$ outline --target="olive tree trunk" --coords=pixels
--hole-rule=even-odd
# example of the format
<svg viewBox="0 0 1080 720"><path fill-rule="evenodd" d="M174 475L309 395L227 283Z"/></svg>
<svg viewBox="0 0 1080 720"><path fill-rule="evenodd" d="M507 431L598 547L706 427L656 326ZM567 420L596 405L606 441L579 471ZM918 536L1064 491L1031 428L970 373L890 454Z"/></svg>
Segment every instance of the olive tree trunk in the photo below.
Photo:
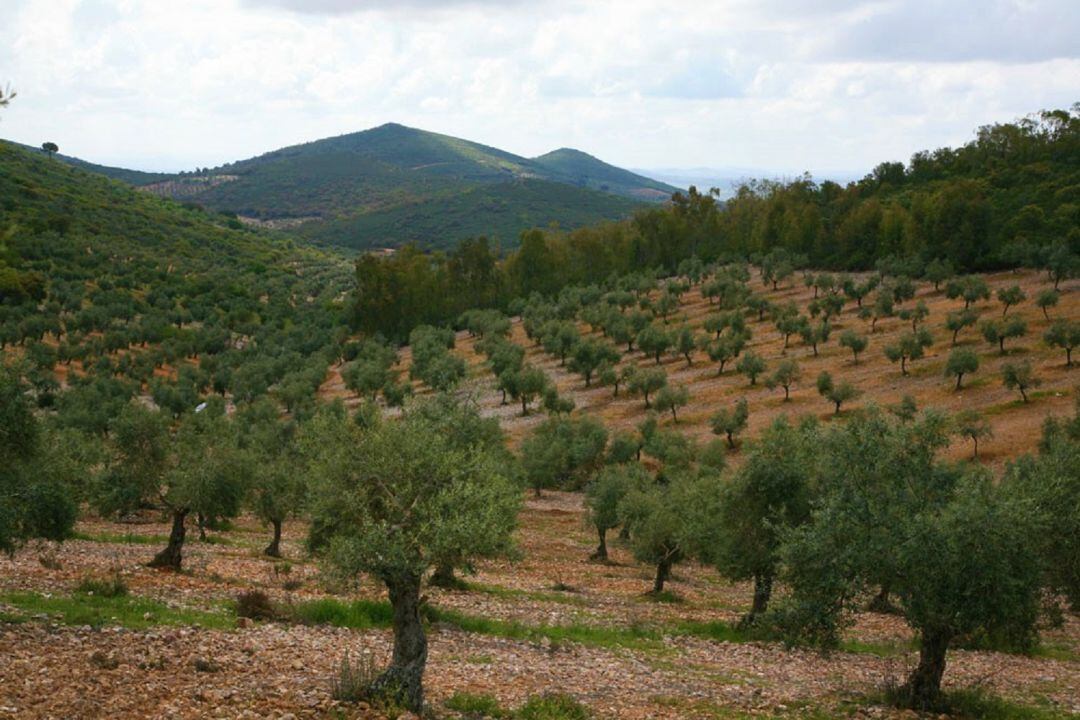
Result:
<svg viewBox="0 0 1080 720"><path fill-rule="evenodd" d="M273 539L264 551L264 554L270 557L281 558L280 546L282 533L282 522L279 518L271 521L273 528Z"/></svg>
<svg viewBox="0 0 1080 720"><path fill-rule="evenodd" d="M657 563L657 569L652 592L655 596L663 592L665 582L670 577L671 565L670 561L664 560Z"/></svg>
<svg viewBox="0 0 1080 720"><path fill-rule="evenodd" d="M149 567L162 568L177 570L181 569L182 559L182 548L186 534L185 521L189 511L185 509L172 511L172 526L166 547L156 554L148 565Z"/></svg>
<svg viewBox="0 0 1080 720"><path fill-rule="evenodd" d="M419 713L423 705L423 688L422 681L427 658L427 641L420 614L420 574L406 573L385 579L392 608L394 643L391 665L373 682L372 692L393 699L411 711Z"/></svg>
<svg viewBox="0 0 1080 720"><path fill-rule="evenodd" d="M753 600L751 610L743 619L743 624L754 624L758 618L767 611L773 586L774 578L773 573L759 573L754 575L754 585Z"/></svg>
<svg viewBox="0 0 1080 720"><path fill-rule="evenodd" d="M597 527L599 542L596 550L591 554L590 559L597 561L606 562L608 559L608 555L606 541L606 536L607 528Z"/></svg>
<svg viewBox="0 0 1080 720"><path fill-rule="evenodd" d="M946 665L946 655L950 639L948 632L924 630L921 639L919 663L910 676L905 687L911 708L918 710L931 710L939 706L942 678Z"/></svg>

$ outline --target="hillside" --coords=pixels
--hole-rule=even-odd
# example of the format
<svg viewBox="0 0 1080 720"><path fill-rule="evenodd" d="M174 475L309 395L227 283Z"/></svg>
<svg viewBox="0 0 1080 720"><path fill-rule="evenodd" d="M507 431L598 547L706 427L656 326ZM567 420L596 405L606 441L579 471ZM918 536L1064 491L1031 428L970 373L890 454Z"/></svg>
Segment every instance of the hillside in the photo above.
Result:
<svg viewBox="0 0 1080 720"><path fill-rule="evenodd" d="M290 240L243 227L237 220L142 193L124 184L4 142L0 146L0 348L31 363L27 371L41 407L60 406L67 422L88 432L100 432L132 395L150 396L177 411L194 405L211 386L253 399L271 392L289 406L310 402L328 361L322 351L333 344L340 321L339 302L348 285L351 268L341 257L309 249L297 249Z"/></svg>
<svg viewBox="0 0 1080 720"><path fill-rule="evenodd" d="M555 176L565 178L581 186L634 198L653 201L667 200L676 189L670 185L608 164L584 152L569 148L562 148L534 158L532 162L550 172Z"/></svg>
<svg viewBox="0 0 1080 720"><path fill-rule="evenodd" d="M447 247L472 234L497 235L504 245L514 245L522 229L554 223L570 228L603 220L627 217L644 204L666 200L675 188L614 167L578 151L561 150L532 160L481 144L394 124L388 124L368 130L284 148L197 174L147 176L141 173L123 177L115 168L100 168L103 173L133 182L151 193L196 202L210 209L234 213L254 223L304 225L303 235L318 243L360 248L398 245L418 240L430 247ZM520 182L544 181L522 192Z"/></svg>
<svg viewBox="0 0 1080 720"><path fill-rule="evenodd" d="M618 220L631 214L641 206L634 201L605 193L537 179L520 179L507 182L480 184L458 193L445 193L320 223L304 223L296 227L295 234L321 244L333 242L350 247L391 247L412 241L427 249L451 249L463 238L483 236L499 239L502 245L512 247L518 244L518 236L523 229L547 226L554 222L566 230L587 226L601 220Z"/></svg>
<svg viewBox="0 0 1080 720"><path fill-rule="evenodd" d="M661 424L703 442L711 438L710 417L744 397L751 407L747 437L751 440L779 416L813 415L829 423L868 405L891 406L910 394L920 408L936 408L952 412L975 409L990 417L994 436L980 444L980 461L998 467L1036 448L1044 418L1072 413L1080 370L1065 365L1065 352L1047 345L1042 338L1053 320L1064 319L1080 323L1080 279L1061 283L1060 303L1045 317L1033 302L1039 291L1053 287L1044 274L1029 270L984 275L991 293L1018 284L1028 299L1008 313L1026 322L1026 335L1010 342L1009 353L1003 354L986 342L975 325L960 331L956 348L972 349L982 361L958 393L942 371L953 347L945 324L948 314L963 307L963 300L951 300L929 283L919 282L916 297L905 306L924 301L930 313L924 323L935 341L923 358L909 362L907 377L883 352L911 328L911 322L890 316L870 327L870 320L859 318L852 302L831 322L831 339L820 346L817 354L794 333L787 348L770 317L747 316L747 326L752 336L745 349L764 358L768 376L782 360L793 359L800 365L801 377L792 387L790 401L785 401L783 389L768 389L761 378L752 386L730 360L722 374L703 350L693 350L690 362L676 352L664 351L661 365L671 385L686 385L691 401L678 412L678 423L669 415L660 415ZM648 416L641 397L593 382L591 388L539 342L528 339L523 323L515 319L509 340L526 348L526 361L548 373L559 393L575 400L578 411L601 419L608 429L631 431ZM470 390L485 413L499 418L516 445L545 418L540 410L522 417L519 405L503 404L495 380L474 338L460 332L456 351L468 362ZM662 326L672 332L687 324L699 338L708 335L701 326L720 309L701 294L700 287L689 290ZM816 293L794 277L773 290L763 286L755 272L755 291L776 308L792 302L805 314ZM1000 377L1004 364L1019 360L1030 360L1040 384L1030 403L1022 401L1018 392L1005 388ZM848 381L862 393L835 419L832 405L818 394L814 381L822 370L828 370L838 382ZM320 390L321 397L342 397L352 407L361 401L345 388L337 366ZM846 329L867 336L870 344L855 363L851 352L837 342ZM653 358L637 349L623 354L618 367L657 368ZM972 305L983 320L1001 316L1001 304L994 298ZM578 320L581 337L612 343L600 330ZM957 458L970 456L971 441L956 437L951 453ZM406 369L411 356L407 348L402 357Z"/></svg>

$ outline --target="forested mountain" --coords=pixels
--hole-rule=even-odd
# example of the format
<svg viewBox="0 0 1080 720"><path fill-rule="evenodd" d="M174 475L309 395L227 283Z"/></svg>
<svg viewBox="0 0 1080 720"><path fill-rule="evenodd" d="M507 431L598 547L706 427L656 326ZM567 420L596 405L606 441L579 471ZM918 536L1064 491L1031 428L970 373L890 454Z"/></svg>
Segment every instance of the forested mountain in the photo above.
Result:
<svg viewBox="0 0 1080 720"><path fill-rule="evenodd" d="M292 241L245 227L232 218L139 192L131 187L8 143L0 143L0 345L24 359L40 405L62 404L67 420L90 432L100 432L131 396L147 392L175 413L194 406L211 389L251 399L272 393L288 407L311 401L342 334L341 300L348 287L348 265L340 257L294 246ZM70 389L57 395L56 366Z"/></svg>
<svg viewBox="0 0 1080 720"><path fill-rule="evenodd" d="M202 172L166 176L134 175L122 178L114 168L100 168L106 174L133 182L148 191L279 226L296 226L300 234L314 242L360 248L395 246L414 241L430 248L450 247L469 235L484 234L498 238L504 245L514 246L522 229L556 223L565 228L627 217L646 203L666 200L676 188L620 169L580 152L564 149L531 160L492 147L396 124L387 124L376 128L290 147Z"/></svg>

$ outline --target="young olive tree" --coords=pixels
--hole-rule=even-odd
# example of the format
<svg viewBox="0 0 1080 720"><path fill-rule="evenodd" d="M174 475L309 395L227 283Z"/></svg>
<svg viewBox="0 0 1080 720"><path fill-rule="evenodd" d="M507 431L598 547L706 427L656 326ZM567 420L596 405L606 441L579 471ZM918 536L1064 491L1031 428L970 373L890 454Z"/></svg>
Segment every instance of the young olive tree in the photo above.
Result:
<svg viewBox="0 0 1080 720"><path fill-rule="evenodd" d="M765 372L766 368L766 362L760 355L748 350L736 364L736 370L747 377L751 386L756 385L758 376Z"/></svg>
<svg viewBox="0 0 1080 720"><path fill-rule="evenodd" d="M976 372L979 368L980 362L977 354L970 350L964 349L952 350L947 360L944 370L945 377L956 377L956 383L955 390L958 391L962 388L962 380L964 375Z"/></svg>
<svg viewBox="0 0 1080 720"><path fill-rule="evenodd" d="M796 361L790 359L781 361L773 373L766 380L765 384L767 388L772 389L778 386L784 388L784 402L790 401L790 387L801 378L801 369Z"/></svg>
<svg viewBox="0 0 1080 720"><path fill-rule="evenodd" d="M710 418L710 426L714 435L725 435L729 449L735 450L734 436L746 429L749 415L748 404L746 398L740 398L732 408L725 408L718 411Z"/></svg>
<svg viewBox="0 0 1080 720"><path fill-rule="evenodd" d="M840 345L851 350L853 354L853 363L858 365L858 357L861 352L865 351L870 341L867 336L858 334L852 330L845 330L841 335L839 341Z"/></svg>
<svg viewBox="0 0 1080 720"><path fill-rule="evenodd" d="M367 572L386 586L392 608L394 644L390 665L373 683L368 692L390 699L417 713L423 708L423 675L427 659L427 640L421 617L421 586L425 572L443 562L505 554L509 550L521 499L518 487L506 474L502 460L479 445L466 449L455 447L423 413L410 412L399 420L383 422L366 429L326 416L315 431L322 434L321 451L310 463L312 523L308 545L336 572L347 579Z"/></svg>
<svg viewBox="0 0 1080 720"><path fill-rule="evenodd" d="M665 482L654 481L631 489L618 505L618 514L628 531L631 550L638 561L656 566L655 578L650 594L657 596L663 593L665 584L670 577L672 567L686 558L688 551L696 542L690 533L697 528L697 523L687 522L687 516L702 507L703 490L712 476L683 471L665 478Z"/></svg>
<svg viewBox="0 0 1080 720"><path fill-rule="evenodd" d="M171 431L164 415L137 404L128 405L111 427L111 457L99 479L95 502L99 510L107 514L122 514L147 504L155 504L164 508L172 521L167 546L155 555L148 566L181 570L187 518L193 513L205 523L237 515L249 484L252 469L249 455L240 448L234 425L225 414L223 402L217 398L200 411L183 415L175 431Z"/></svg>
<svg viewBox="0 0 1080 720"><path fill-rule="evenodd" d="M1043 337L1048 346L1062 348L1066 354L1066 367L1072 367L1071 353L1073 349L1080 344L1080 321L1074 321L1059 319L1054 321Z"/></svg>
<svg viewBox="0 0 1080 720"><path fill-rule="evenodd" d="M834 404L834 414L839 415L842 404L858 397L860 392L855 386L845 381L836 384L831 375L828 371L822 371L819 375L816 382L818 393L825 399Z"/></svg>
<svg viewBox="0 0 1080 720"><path fill-rule="evenodd" d="M654 481L651 475L637 462L629 461L616 464L608 465L587 484L585 491L585 505L588 512L588 522L596 530L598 537L598 548L590 555L590 559L602 562L608 561L607 532L619 526L622 522L619 512L619 505L628 493L633 489L645 487Z"/></svg>
<svg viewBox="0 0 1080 720"><path fill-rule="evenodd" d="M670 385L666 385L658 391L655 400L655 406L661 411L667 411L671 413L674 422L678 423L677 409L683 407L688 404L690 399L689 390L686 386L681 384L676 386Z"/></svg>
<svg viewBox="0 0 1080 720"><path fill-rule="evenodd" d="M812 494L810 469L818 431L816 425L810 422L797 427L782 417L770 426L753 445L743 466L728 480L722 483L712 505L703 514L713 519L700 536L702 542L699 553L703 561L715 566L722 575L734 580L754 580L753 606L744 619L745 624L754 624L767 609L780 565L781 528L799 525L809 520Z"/></svg>
<svg viewBox="0 0 1080 720"><path fill-rule="evenodd" d="M257 517L272 528L272 539L264 551L265 556L281 558L281 541L284 521L301 513L306 492L295 423L281 420L276 403L264 398L238 413L237 420L241 425L241 440L250 457L253 467L251 489L251 507Z"/></svg>
<svg viewBox="0 0 1080 720"><path fill-rule="evenodd" d="M553 487L578 487L602 466L608 439L607 431L599 421L589 415L578 418L550 417L542 423L526 438L521 447L521 463L528 482L533 488L536 497L540 497L543 489Z"/></svg>
<svg viewBox="0 0 1080 720"><path fill-rule="evenodd" d="M1027 390L1036 387L1042 382L1036 376L1029 360L1025 360L1019 363L1006 363L1002 368L1003 385L1010 390L1015 389L1019 391L1025 404L1029 401Z"/></svg>

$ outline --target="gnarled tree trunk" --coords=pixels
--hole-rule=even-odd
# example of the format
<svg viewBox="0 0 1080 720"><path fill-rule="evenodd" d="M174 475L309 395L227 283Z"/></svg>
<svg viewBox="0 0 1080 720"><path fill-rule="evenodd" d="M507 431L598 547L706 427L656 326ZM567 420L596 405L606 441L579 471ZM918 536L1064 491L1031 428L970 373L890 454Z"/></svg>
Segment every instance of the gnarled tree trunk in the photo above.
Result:
<svg viewBox="0 0 1080 720"><path fill-rule="evenodd" d="M663 592L665 581L670 578L671 564L669 561L665 560L658 563L652 594L657 595Z"/></svg>
<svg viewBox="0 0 1080 720"><path fill-rule="evenodd" d="M606 541L606 534L607 528L597 527L599 542L597 549L591 554L590 559L596 561L606 562L608 559L608 555Z"/></svg>
<svg viewBox="0 0 1080 720"><path fill-rule="evenodd" d="M273 528L273 537L271 542L264 551L264 554L270 557L279 558L281 557L280 545L282 533L282 522L279 518L271 521Z"/></svg>
<svg viewBox="0 0 1080 720"><path fill-rule="evenodd" d="M917 710L934 710L939 704L942 678L946 664L946 655L950 639L949 633L935 630L924 630L921 638L919 663L910 676L905 687L911 708Z"/></svg>
<svg viewBox="0 0 1080 720"><path fill-rule="evenodd" d="M172 526L167 546L154 556L148 565L149 567L166 568L176 570L181 569L182 559L182 548L186 534L185 521L189 511L185 509L181 510L174 510L172 514Z"/></svg>
<svg viewBox="0 0 1080 720"><path fill-rule="evenodd" d="M422 681L427 658L427 641L420 615L420 574L405 573L385 580L393 613L394 646L390 667L377 678L372 687L374 693L390 697L411 711L419 713L423 705L423 688Z"/></svg>
<svg viewBox="0 0 1080 720"><path fill-rule="evenodd" d="M759 617L767 611L771 595L774 579L773 573L760 573L754 575L754 590L752 606L750 611L742 620L742 625L751 625L755 623Z"/></svg>
<svg viewBox="0 0 1080 720"><path fill-rule="evenodd" d="M431 585L443 588L460 588L464 586L464 582L455 575L454 570L454 565L451 563L440 563L436 567L430 579Z"/></svg>

